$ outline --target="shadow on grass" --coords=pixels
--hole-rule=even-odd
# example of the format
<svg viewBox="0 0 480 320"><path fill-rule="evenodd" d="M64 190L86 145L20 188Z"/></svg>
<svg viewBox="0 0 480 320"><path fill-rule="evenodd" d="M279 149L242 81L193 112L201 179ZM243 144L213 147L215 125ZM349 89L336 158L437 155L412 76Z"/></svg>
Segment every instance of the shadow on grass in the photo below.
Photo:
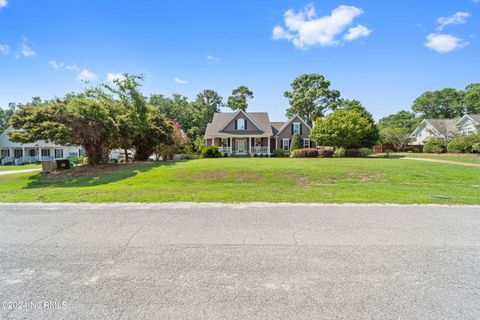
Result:
<svg viewBox="0 0 480 320"><path fill-rule="evenodd" d="M165 162L145 163L123 165L119 164L115 165L101 165L93 167L80 167L57 173L43 174L39 174L31 176L27 185L22 189L30 189L54 187L57 188L74 188L89 187L109 184L133 177L139 173L146 172L156 168L170 166L175 166L176 162L170 161Z"/></svg>

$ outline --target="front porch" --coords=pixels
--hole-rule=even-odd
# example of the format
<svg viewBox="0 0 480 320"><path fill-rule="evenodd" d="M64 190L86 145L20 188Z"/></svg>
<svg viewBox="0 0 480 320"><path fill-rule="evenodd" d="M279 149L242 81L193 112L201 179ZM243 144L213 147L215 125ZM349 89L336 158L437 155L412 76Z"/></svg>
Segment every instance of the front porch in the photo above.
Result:
<svg viewBox="0 0 480 320"><path fill-rule="evenodd" d="M233 137L213 138L206 138L206 145L209 146L213 145L218 147L222 154L226 154L230 156L253 156L257 155L266 156L271 156L271 142L269 137L245 137L231 136Z"/></svg>
<svg viewBox="0 0 480 320"><path fill-rule="evenodd" d="M0 149L0 165L18 165L28 163L32 163L44 161L64 158L63 149L50 148L24 147L22 148L4 148Z"/></svg>

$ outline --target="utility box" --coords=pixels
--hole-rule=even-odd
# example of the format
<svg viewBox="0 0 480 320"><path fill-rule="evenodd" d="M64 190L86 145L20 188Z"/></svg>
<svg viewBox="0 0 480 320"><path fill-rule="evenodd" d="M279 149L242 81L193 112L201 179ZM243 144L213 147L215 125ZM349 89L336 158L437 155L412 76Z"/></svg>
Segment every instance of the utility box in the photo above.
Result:
<svg viewBox="0 0 480 320"><path fill-rule="evenodd" d="M57 166L57 162L54 160L48 160L46 161L42 161L42 171L45 172L50 172L56 170Z"/></svg>
<svg viewBox="0 0 480 320"><path fill-rule="evenodd" d="M65 170L70 168L70 161L67 159L58 159L60 160L56 160L56 169L59 170Z"/></svg>

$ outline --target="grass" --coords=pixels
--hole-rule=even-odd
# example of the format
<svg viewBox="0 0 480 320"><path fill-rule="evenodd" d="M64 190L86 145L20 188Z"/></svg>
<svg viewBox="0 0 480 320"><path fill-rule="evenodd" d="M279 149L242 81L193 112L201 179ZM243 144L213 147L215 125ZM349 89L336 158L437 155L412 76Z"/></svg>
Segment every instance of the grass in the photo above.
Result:
<svg viewBox="0 0 480 320"><path fill-rule="evenodd" d="M231 202L306 202L329 203L397 203L404 204L427 203L454 204L480 204L480 169L473 167L466 167L443 164L409 161L397 159L264 159L228 159L206 159L182 162L148 163L91 170L74 170L59 174L21 173L12 175L0 176L0 201L7 202L39 201L44 202L60 201L79 202L157 202L180 201ZM448 198L435 198L431 195L437 195Z"/></svg>
<svg viewBox="0 0 480 320"><path fill-rule="evenodd" d="M407 157L416 158L426 158L431 159L444 160L460 162L480 164L480 154L434 154L414 153L397 153L394 155L399 155Z"/></svg>
<svg viewBox="0 0 480 320"><path fill-rule="evenodd" d="M0 171L10 171L19 170L36 169L40 169L41 167L41 165L33 164L26 164L26 165L8 166L1 166L0 164Z"/></svg>

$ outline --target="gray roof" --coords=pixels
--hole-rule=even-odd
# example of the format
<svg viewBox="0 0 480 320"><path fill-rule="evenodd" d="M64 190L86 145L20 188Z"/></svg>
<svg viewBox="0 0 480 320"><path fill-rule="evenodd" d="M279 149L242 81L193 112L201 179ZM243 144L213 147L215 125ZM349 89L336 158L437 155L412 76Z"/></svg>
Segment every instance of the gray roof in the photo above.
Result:
<svg viewBox="0 0 480 320"><path fill-rule="evenodd" d="M480 114L468 114L469 117L475 121L480 124Z"/></svg>
<svg viewBox="0 0 480 320"><path fill-rule="evenodd" d="M456 118L452 119L425 119L425 122L426 121L430 124L443 135L449 135L457 133L457 130L456 125L460 119L461 118Z"/></svg>
<svg viewBox="0 0 480 320"><path fill-rule="evenodd" d="M286 122L271 122L270 124L272 128L272 131L274 136L277 135L280 129L285 123Z"/></svg>
<svg viewBox="0 0 480 320"><path fill-rule="evenodd" d="M221 130L234 116L237 113L231 112L226 113L215 113L213 117L212 122L208 124L205 133L205 137L225 137L235 135L243 136L247 135L263 135L270 136L273 134L269 119L268 113L264 112L244 112L261 130L253 131L252 130L246 131L229 131Z"/></svg>

